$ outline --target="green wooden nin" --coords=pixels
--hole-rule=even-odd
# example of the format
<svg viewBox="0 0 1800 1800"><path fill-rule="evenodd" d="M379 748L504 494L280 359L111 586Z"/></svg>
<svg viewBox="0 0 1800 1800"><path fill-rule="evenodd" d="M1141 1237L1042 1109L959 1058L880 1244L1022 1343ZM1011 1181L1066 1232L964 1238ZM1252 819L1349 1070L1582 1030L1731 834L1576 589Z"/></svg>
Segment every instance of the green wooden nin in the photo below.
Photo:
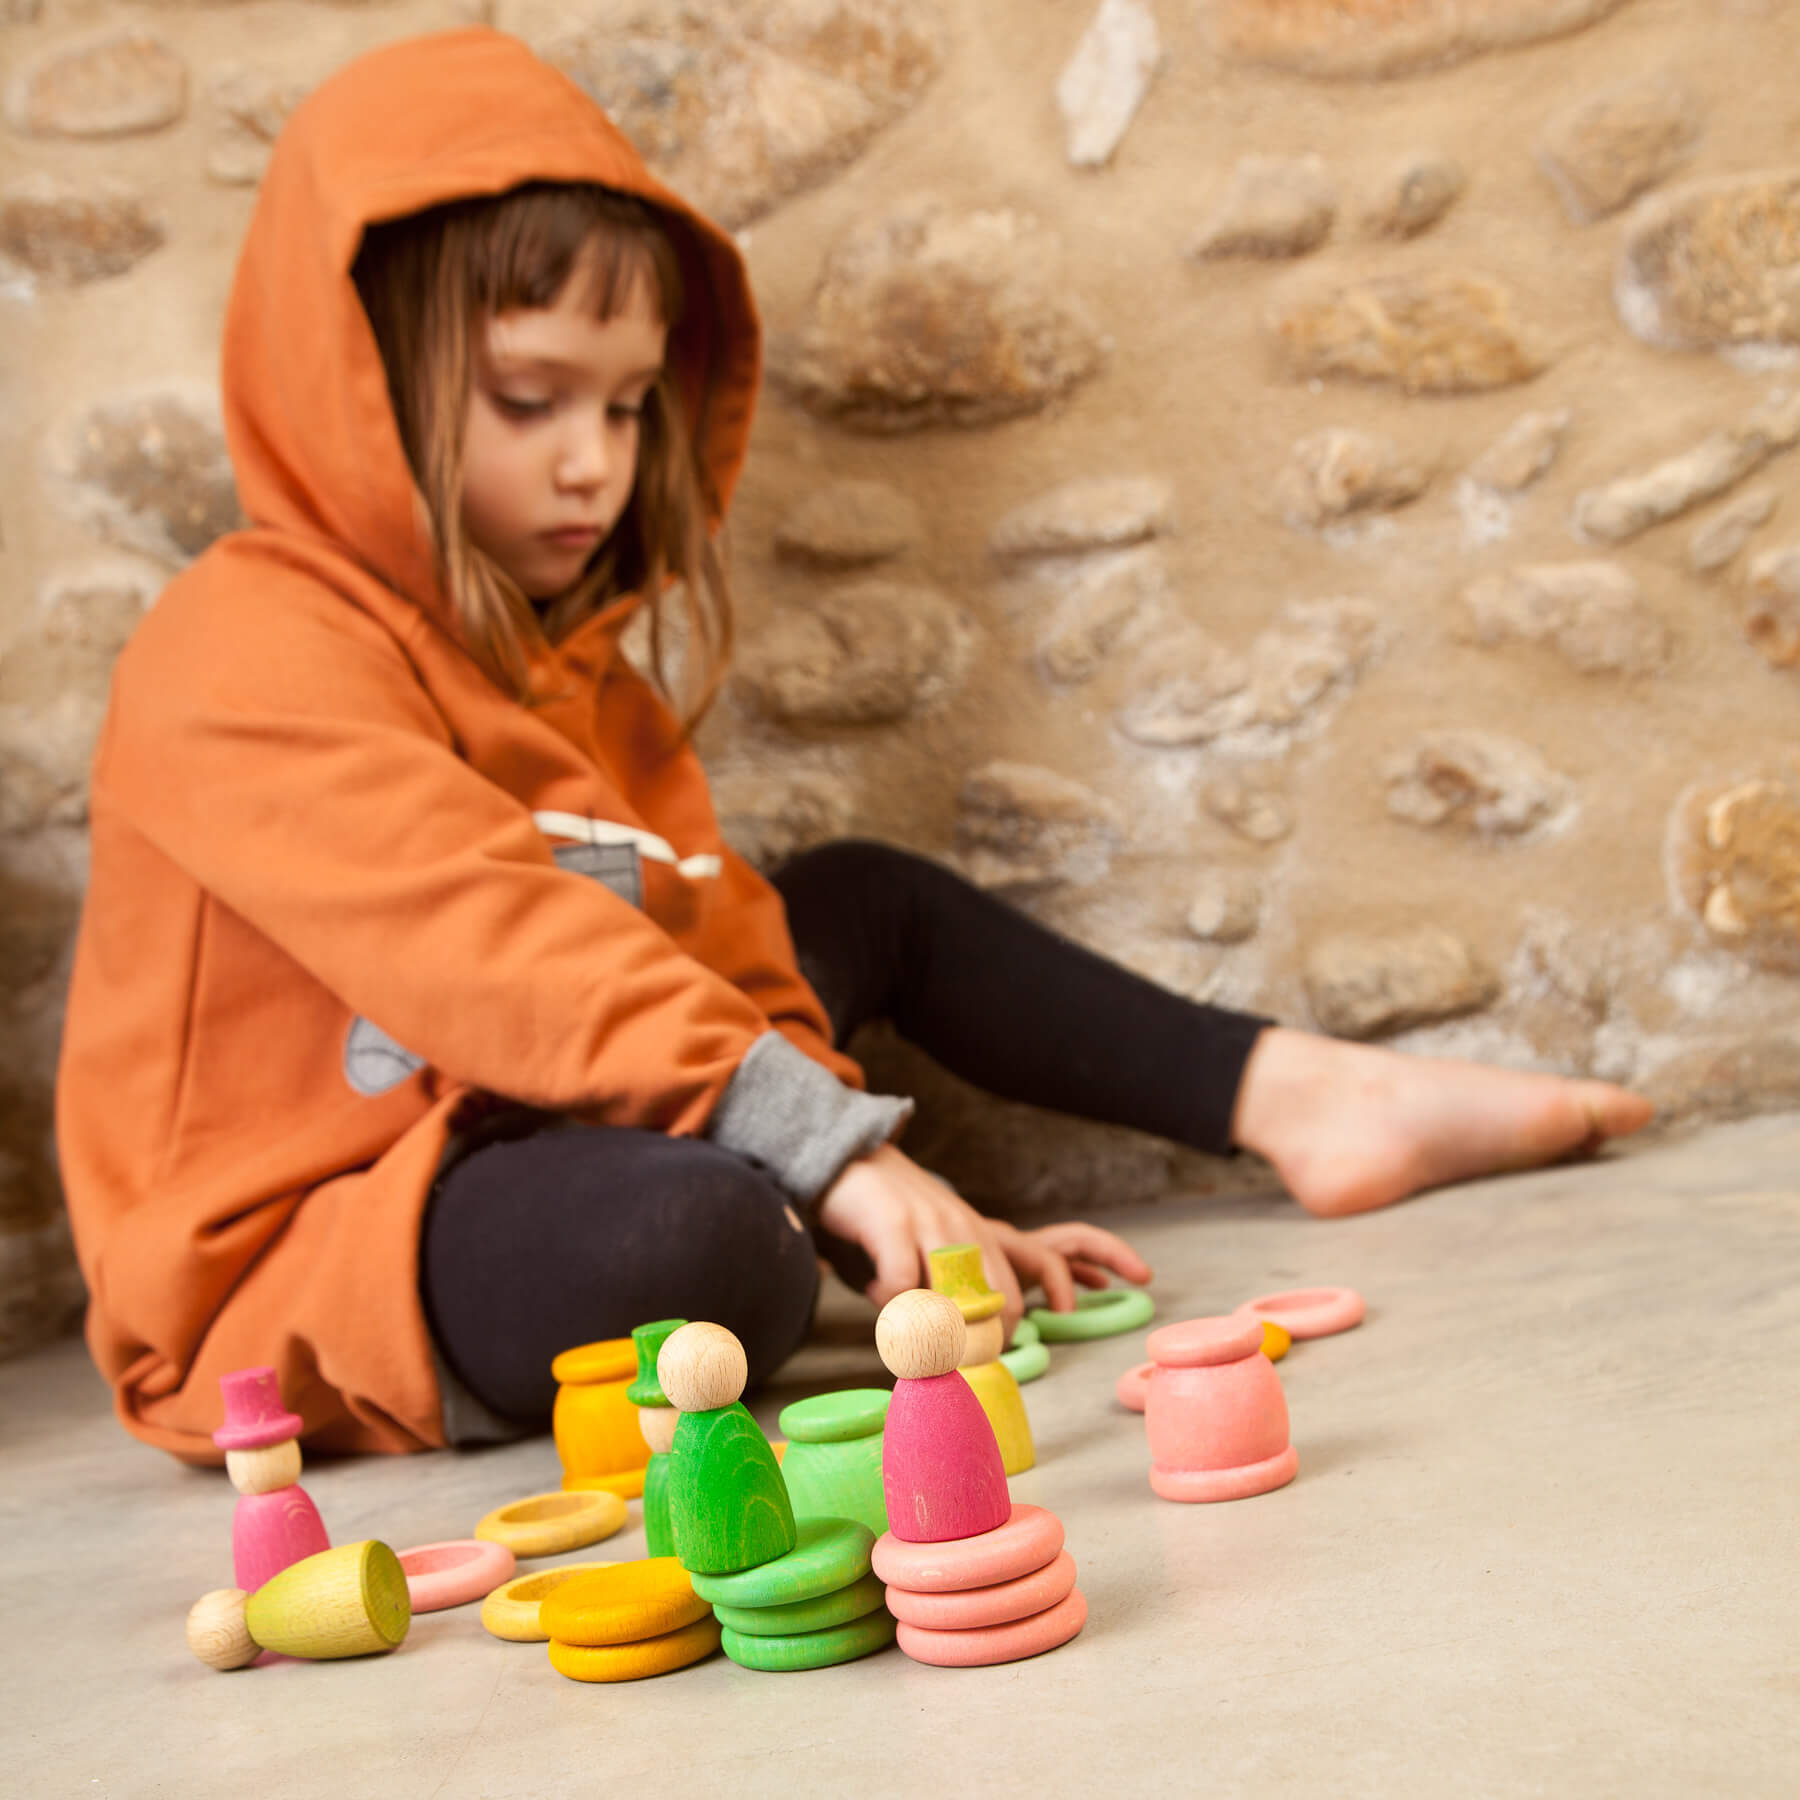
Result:
<svg viewBox="0 0 1800 1800"><path fill-rule="evenodd" d="M726 1574L753 1568L786 1555L796 1544L795 1519L781 1471L767 1438L741 1401L722 1408L681 1414L671 1450L667 1492L678 1554L684 1567L694 1574Z"/></svg>

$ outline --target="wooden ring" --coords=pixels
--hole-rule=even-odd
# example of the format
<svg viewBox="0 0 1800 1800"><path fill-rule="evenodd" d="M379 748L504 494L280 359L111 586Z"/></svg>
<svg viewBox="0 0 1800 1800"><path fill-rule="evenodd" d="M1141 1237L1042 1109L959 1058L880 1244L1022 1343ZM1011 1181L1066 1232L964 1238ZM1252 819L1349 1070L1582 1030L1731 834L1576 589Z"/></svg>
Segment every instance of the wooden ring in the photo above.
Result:
<svg viewBox="0 0 1800 1800"><path fill-rule="evenodd" d="M493 1590L484 1600L480 1617L483 1628L499 1639L517 1642L544 1642L551 1635L541 1626L540 1603L559 1586L578 1574L614 1566L611 1562L593 1561L567 1564L518 1576Z"/></svg>
<svg viewBox="0 0 1800 1800"><path fill-rule="evenodd" d="M633 1643L598 1646L573 1646L551 1639L547 1651L552 1667L572 1680L590 1682L616 1682L640 1679L683 1668L712 1654L720 1645L721 1628L710 1614L675 1631Z"/></svg>
<svg viewBox="0 0 1800 1800"><path fill-rule="evenodd" d="M1154 1303L1147 1291L1135 1288L1113 1287L1080 1293L1073 1312L1055 1312L1046 1307L1031 1308L1026 1316L1038 1327L1042 1340L1047 1343L1095 1339L1122 1333L1147 1325L1154 1315Z"/></svg>
<svg viewBox="0 0 1800 1800"><path fill-rule="evenodd" d="M607 1538L625 1526L628 1514L625 1501L616 1494L602 1490L573 1492L555 1491L527 1496L491 1511L476 1525L474 1537L505 1545L518 1558L543 1557L581 1548Z"/></svg>
<svg viewBox="0 0 1800 1800"><path fill-rule="evenodd" d="M1268 1294L1248 1301L1237 1310L1280 1325L1293 1339L1300 1340L1335 1334L1358 1325L1366 1315L1366 1304L1360 1293L1350 1287L1319 1287Z"/></svg>
<svg viewBox="0 0 1800 1800"><path fill-rule="evenodd" d="M1005 1624L966 1630L936 1630L902 1623L896 1634L903 1652L916 1661L948 1667L987 1666L1020 1660L1057 1648L1078 1634L1087 1620L1087 1604L1078 1587L1058 1603L1037 1614Z"/></svg>
<svg viewBox="0 0 1800 1800"><path fill-rule="evenodd" d="M415 1547L398 1553L414 1614L446 1609L482 1599L514 1575L517 1561L512 1550L497 1542L472 1539L443 1541Z"/></svg>

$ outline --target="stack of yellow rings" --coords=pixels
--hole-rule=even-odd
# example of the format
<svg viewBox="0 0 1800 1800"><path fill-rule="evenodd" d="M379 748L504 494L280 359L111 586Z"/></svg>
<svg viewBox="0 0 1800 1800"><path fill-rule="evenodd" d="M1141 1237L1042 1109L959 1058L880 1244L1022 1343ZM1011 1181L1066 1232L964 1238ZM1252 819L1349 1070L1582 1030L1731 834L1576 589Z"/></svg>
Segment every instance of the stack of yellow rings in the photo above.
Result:
<svg viewBox="0 0 1800 1800"><path fill-rule="evenodd" d="M565 1677L584 1682L624 1682L665 1673L702 1660L720 1647L721 1630L707 1602L695 1593L689 1576L675 1556L624 1563L568 1580L542 1600L539 1619L549 1639L549 1661Z"/></svg>

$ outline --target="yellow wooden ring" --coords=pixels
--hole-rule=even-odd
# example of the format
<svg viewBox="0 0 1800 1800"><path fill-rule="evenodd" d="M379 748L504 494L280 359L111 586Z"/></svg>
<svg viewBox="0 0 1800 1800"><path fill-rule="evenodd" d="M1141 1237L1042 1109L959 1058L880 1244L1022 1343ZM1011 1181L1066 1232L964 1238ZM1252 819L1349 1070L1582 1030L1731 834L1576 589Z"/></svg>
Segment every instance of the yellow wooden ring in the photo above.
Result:
<svg viewBox="0 0 1800 1800"><path fill-rule="evenodd" d="M594 1561L568 1564L515 1577L495 1588L484 1600L479 1621L489 1633L504 1640L518 1642L544 1642L550 1637L540 1621L540 1602L573 1576L614 1566L611 1562Z"/></svg>
<svg viewBox="0 0 1800 1800"><path fill-rule="evenodd" d="M521 1558L549 1556L580 1548L607 1538L626 1525L627 1503L617 1495L603 1490L569 1493L558 1491L527 1496L488 1513L476 1526L473 1536L503 1544Z"/></svg>
<svg viewBox="0 0 1800 1800"><path fill-rule="evenodd" d="M673 1555L621 1563L558 1588L541 1606L541 1620L547 1637L568 1646L606 1646L639 1642L673 1633L707 1616L710 1603L696 1593L692 1578Z"/></svg>
<svg viewBox="0 0 1800 1800"><path fill-rule="evenodd" d="M675 1631L633 1643L589 1647L568 1645L551 1638L547 1649L551 1666L570 1679L589 1682L621 1682L653 1676L688 1666L715 1652L720 1646L722 1629L711 1614Z"/></svg>

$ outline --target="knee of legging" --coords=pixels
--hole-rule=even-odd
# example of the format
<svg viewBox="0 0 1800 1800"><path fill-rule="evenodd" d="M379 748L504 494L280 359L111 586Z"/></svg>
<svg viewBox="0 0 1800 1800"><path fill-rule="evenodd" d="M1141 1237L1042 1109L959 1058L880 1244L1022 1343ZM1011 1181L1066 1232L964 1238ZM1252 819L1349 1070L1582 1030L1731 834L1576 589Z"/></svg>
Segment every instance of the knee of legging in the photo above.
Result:
<svg viewBox="0 0 1800 1800"><path fill-rule="evenodd" d="M693 1169L683 1210L687 1217L670 1222L680 1240L692 1246L706 1278L694 1281L695 1301L705 1311L689 1311L730 1329L744 1346L750 1387L760 1385L802 1344L810 1328L820 1282L813 1241L794 1208L768 1179L739 1158L719 1150Z"/></svg>

